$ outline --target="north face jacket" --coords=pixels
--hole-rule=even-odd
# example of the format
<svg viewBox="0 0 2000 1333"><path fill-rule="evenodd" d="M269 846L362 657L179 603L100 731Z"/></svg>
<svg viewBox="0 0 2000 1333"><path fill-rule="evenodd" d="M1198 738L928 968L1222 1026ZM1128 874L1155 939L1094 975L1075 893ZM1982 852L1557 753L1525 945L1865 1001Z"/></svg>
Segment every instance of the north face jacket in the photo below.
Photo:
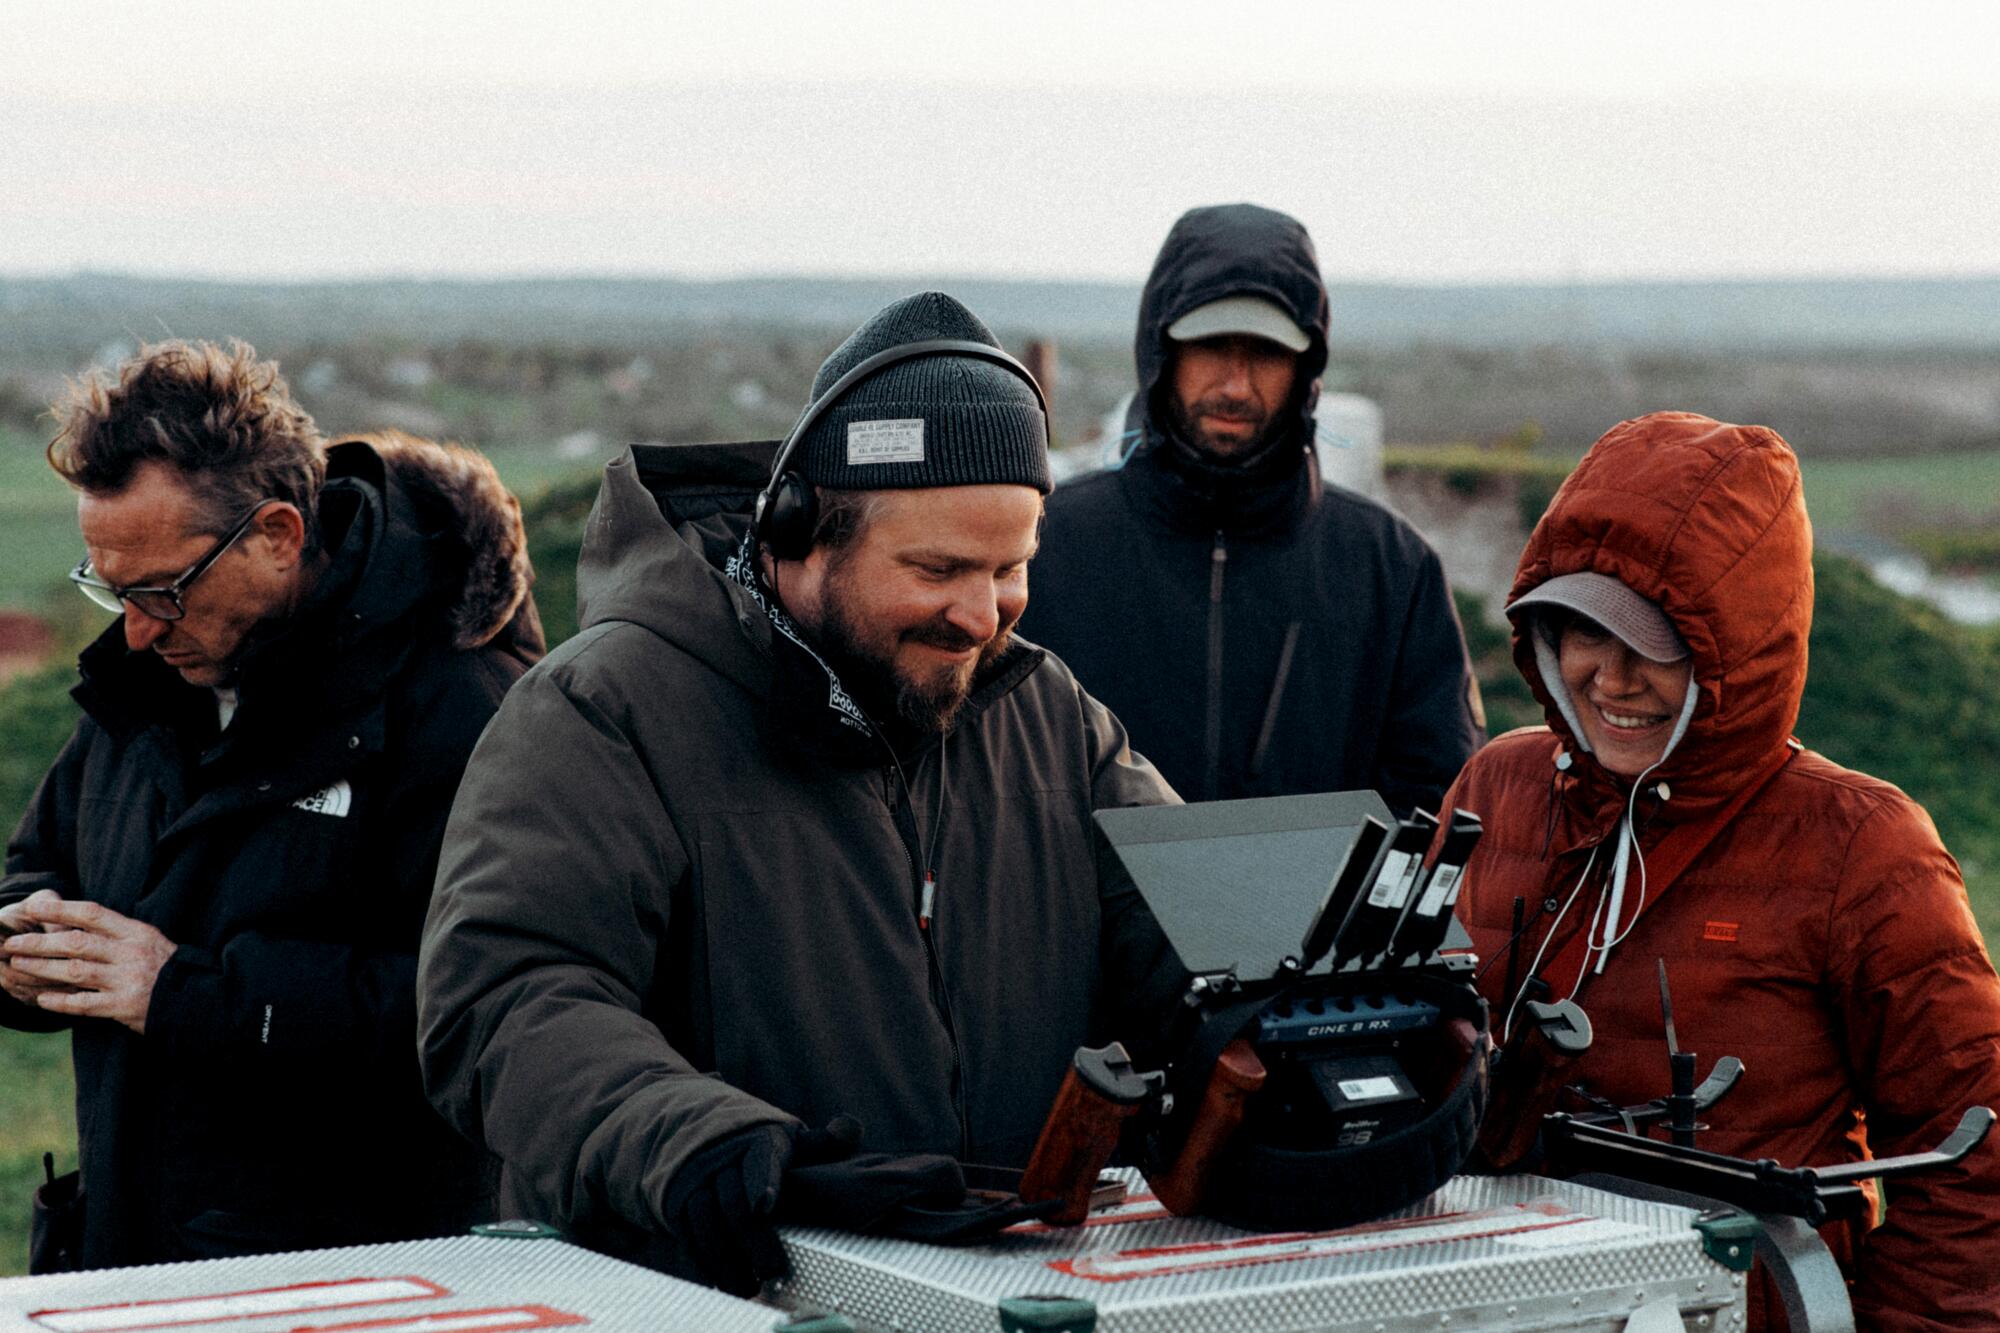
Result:
<svg viewBox="0 0 2000 1333"><path fill-rule="evenodd" d="M778 630L747 562L746 508L771 467L771 448L639 446L609 466L585 532L579 570L582 629L511 692L471 762L450 823L420 969L421 1042L428 1091L449 1119L504 1158L508 1204L598 1248L693 1275L667 1230L662 1207L674 1171L704 1145L756 1124L858 1117L866 1150L939 1153L996 1166L1025 1163L1076 1046L1157 1000L1184 980L1129 882L1099 863L1090 816L1097 808L1173 801L1172 793L1056 657L1021 642L983 672L948 737L898 757L842 719L854 702L799 641ZM937 869L933 917L919 925L924 852Z"/></svg>
<svg viewBox="0 0 2000 1333"><path fill-rule="evenodd" d="M1377 789L1395 809L1431 808L1483 735L1484 721L1452 599L1437 555L1412 527L1376 501L1320 480L1312 449L1319 379L1327 359L1327 297L1310 239L1297 221L1268 209L1237 205L1193 210L1168 235L1143 293L1135 346L1139 385L1127 420L1129 454L1122 466L1069 482L1051 497L1023 630L1059 655L1130 730L1132 740L1186 799L1206 800L1358 789ZM1242 293L1270 299L1311 336L1281 430L1258 454L1227 462L1210 459L1173 434L1163 395L1171 394L1168 327L1182 315L1222 297Z"/></svg>
<svg viewBox="0 0 2000 1333"><path fill-rule="evenodd" d="M1723 1054L1744 1060L1742 1082L1708 1114L1704 1148L1803 1167L1933 1148L1969 1105L2000 1107L2000 991L1955 865L1923 810L1891 784L1843 768L1791 739L1805 678L1812 605L1811 538L1794 455L1772 431L1667 412L1620 424L1597 443L1556 496L1521 557L1513 598L1559 575L1587 571L1610 575L1661 606L1691 649L1696 702L1687 733L1636 795L1636 826L1656 873L1629 870L1621 931L1601 974L1583 968L1576 936L1592 917L1609 855L1585 868L1617 823L1631 791L1582 750L1536 664L1529 626L1516 625L1515 661L1546 709L1549 726L1501 736L1472 759L1445 802L1481 815L1486 833L1467 869L1459 909L1485 967L1482 985L1502 1029L1516 994L1538 973L1559 997L1574 993L1595 1026L1595 1043L1563 1077L1621 1106L1666 1094L1669 1075L1655 960L1666 960L1679 1047L1700 1053L1703 1071ZM1828 1234L1851 1274L1859 1326L1891 1330L2000 1328L2000 1148L1989 1141L1959 1168L1890 1183L1886 1223L1866 1236ZM1687 862L1677 877L1658 866L1667 858Z"/></svg>
<svg viewBox="0 0 2000 1333"><path fill-rule="evenodd" d="M150 923L179 945L157 979L143 1037L109 1020L62 1018L0 996L0 1023L27 1030L72 1030L86 1227L80 1266L96 1268L443 1234L489 1215L490 1177L483 1155L448 1128L424 1102L414 1055L416 947L451 796L474 742L506 689L541 651L518 508L483 460L423 442L387 439L332 446L320 514L331 564L297 615L258 631L241 665L235 720L219 734L213 692L188 685L152 652L129 653L117 623L83 653L75 696L85 712L8 844L0 904L49 888Z"/></svg>

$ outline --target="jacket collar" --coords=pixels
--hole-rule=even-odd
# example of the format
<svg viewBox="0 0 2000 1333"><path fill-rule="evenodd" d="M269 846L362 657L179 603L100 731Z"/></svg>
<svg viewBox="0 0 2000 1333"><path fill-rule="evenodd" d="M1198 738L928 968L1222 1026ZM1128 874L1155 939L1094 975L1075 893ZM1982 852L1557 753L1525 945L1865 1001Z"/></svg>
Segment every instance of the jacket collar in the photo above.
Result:
<svg viewBox="0 0 2000 1333"><path fill-rule="evenodd" d="M1150 440L1122 469L1119 480L1136 508L1170 527L1190 534L1256 537L1291 531L1301 523L1319 499L1320 485L1316 460L1290 431L1245 460L1230 465L1213 459L1149 423L1140 424Z"/></svg>

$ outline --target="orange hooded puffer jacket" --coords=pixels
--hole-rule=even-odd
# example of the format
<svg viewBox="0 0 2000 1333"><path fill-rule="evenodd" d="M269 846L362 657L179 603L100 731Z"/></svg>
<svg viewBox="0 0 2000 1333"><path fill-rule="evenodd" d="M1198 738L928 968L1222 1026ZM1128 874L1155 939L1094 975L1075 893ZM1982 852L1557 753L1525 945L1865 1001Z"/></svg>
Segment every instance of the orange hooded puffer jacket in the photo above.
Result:
<svg viewBox="0 0 2000 1333"><path fill-rule="evenodd" d="M1640 848L1673 877L1628 873L1623 926L1601 975L1580 976L1582 945L1563 946L1590 922L1611 845L1585 876L1592 850L1615 830L1631 789L1580 749L1536 664L1527 612L1515 624L1515 657L1551 724L1502 736L1472 758L1445 801L1480 814L1487 831L1468 869L1458 909L1485 967L1481 984L1501 1028L1514 994L1538 969L1557 997L1575 994L1596 1027L1593 1047L1562 1076L1617 1104L1640 1103L1670 1090L1655 960L1667 962L1680 1048L1699 1052L1702 1073L1722 1054L1741 1057L1747 1073L1707 1117L1706 1149L1797 1166L1930 1149L1973 1103L2000 1108L2000 986L1976 928L1957 867L1923 809L1890 784L1840 767L1791 739L1805 679L1812 597L1811 538L1794 454L1772 430L1662 412L1620 424L1599 440L1559 491L1523 553L1510 601L1558 575L1587 571L1613 576L1662 608L1691 648L1696 701L1686 733L1645 781L1634 806ZM1892 1184L1886 1223L1865 1237L1828 1234L1849 1273L1863 1329L2000 1329L2000 1143L1990 1139L1957 1168ZM1525 925L1512 940L1517 900Z"/></svg>

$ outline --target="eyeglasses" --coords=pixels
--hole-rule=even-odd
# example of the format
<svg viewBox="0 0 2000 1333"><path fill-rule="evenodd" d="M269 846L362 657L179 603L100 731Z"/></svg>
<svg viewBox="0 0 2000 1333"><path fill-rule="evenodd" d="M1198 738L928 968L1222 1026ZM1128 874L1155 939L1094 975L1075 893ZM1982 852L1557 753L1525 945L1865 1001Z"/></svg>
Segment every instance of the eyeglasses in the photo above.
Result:
<svg viewBox="0 0 2000 1333"><path fill-rule="evenodd" d="M97 575L88 556L69 574L70 580L95 604L114 613L121 613L128 604L150 618L175 622L185 616L184 594L249 528L255 518L275 499L266 499L257 503L208 551L169 584L120 587L110 584Z"/></svg>

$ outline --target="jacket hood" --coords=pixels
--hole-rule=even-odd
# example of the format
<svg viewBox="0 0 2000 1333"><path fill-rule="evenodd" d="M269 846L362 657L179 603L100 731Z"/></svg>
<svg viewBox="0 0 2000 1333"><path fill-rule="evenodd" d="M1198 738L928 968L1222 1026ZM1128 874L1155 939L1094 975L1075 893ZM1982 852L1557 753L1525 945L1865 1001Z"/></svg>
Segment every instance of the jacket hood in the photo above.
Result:
<svg viewBox="0 0 2000 1333"><path fill-rule="evenodd" d="M1805 683L1812 601L1811 536L1796 458L1782 438L1766 427L1730 425L1691 413L1663 412L1623 422L1599 439L1560 488L1523 550L1509 602L1560 575L1589 571L1617 579L1661 608L1690 648L1695 701L1683 735L1648 781L1668 788L1675 818L1719 807L1788 745ZM1616 797L1620 785L1584 752L1536 662L1533 620L1538 611L1528 607L1514 617L1514 661L1569 751L1587 797Z"/></svg>
<svg viewBox="0 0 2000 1333"><path fill-rule="evenodd" d="M635 446L608 463L581 542L577 575L579 626L584 629L613 620L638 624L760 695L770 685L772 623L748 588L726 572L738 553L752 498L767 482L778 443L758 442L743 445Z"/></svg>
<svg viewBox="0 0 2000 1333"><path fill-rule="evenodd" d="M1310 336L1310 345L1299 356L1297 385L1292 410L1297 433L1283 433L1293 443L1312 440L1320 377L1327 363L1328 298L1311 238L1301 223L1282 213L1248 203L1191 209L1176 222L1163 243L1142 293L1135 343L1138 390L1127 426L1143 428L1152 422L1142 447L1151 447L1163 429L1152 408L1172 351L1166 329L1198 307L1230 295L1255 295L1273 302Z"/></svg>
<svg viewBox="0 0 2000 1333"><path fill-rule="evenodd" d="M328 484L350 477L368 483L385 497L385 517L392 530L406 529L415 540L398 540L379 546L374 558L416 563L420 546L423 569L401 596L432 595L443 604L454 648L463 651L493 643L538 657L546 647L531 591L534 578L520 506L485 456L457 444L432 441L394 432L377 432L337 443L328 450Z"/></svg>
<svg viewBox="0 0 2000 1333"><path fill-rule="evenodd" d="M1132 457L1140 463L1127 479L1165 521L1191 531L1280 529L1295 521L1319 489L1311 454L1320 377L1327 362L1328 300L1312 241L1301 223L1284 214L1247 203L1199 208L1184 214L1168 233L1143 291L1135 341L1137 388L1125 421ZM1281 428L1256 454L1216 461L1175 436L1161 401L1173 349L1166 330L1181 317L1215 300L1241 294L1269 299L1309 335L1309 346L1299 355L1294 394Z"/></svg>

